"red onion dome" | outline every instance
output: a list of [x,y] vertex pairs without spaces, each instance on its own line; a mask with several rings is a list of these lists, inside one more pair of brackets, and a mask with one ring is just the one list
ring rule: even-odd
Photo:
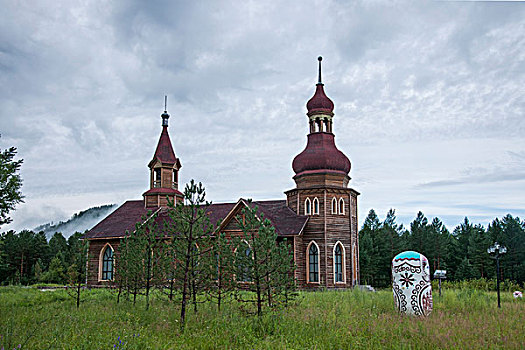
[[308,111],[308,115],[317,114],[317,113],[324,114],[333,114],[334,107],[334,103],[327,97],[324,91],[323,84],[319,82],[316,86],[316,90],[314,96],[308,101],[306,106]]
[[350,172],[351,166],[350,160],[339,150],[337,148],[335,144],[334,135],[331,133],[318,132],[309,134],[306,148],[298,155],[294,159],[292,165],[294,172],[298,175],[305,173],[315,173],[321,171],[329,171],[347,174]]

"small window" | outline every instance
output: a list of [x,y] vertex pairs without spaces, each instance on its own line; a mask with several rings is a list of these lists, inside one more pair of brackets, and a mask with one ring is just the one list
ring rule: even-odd
[[341,243],[339,243],[341,242],[337,243],[334,249],[334,278],[335,282],[344,282],[343,275],[343,261],[344,257],[343,250]]
[[177,170],[173,170],[172,175],[172,187],[175,189],[177,189],[178,179],[178,172]]
[[319,251],[317,246],[314,241],[312,241],[308,250],[308,282],[319,282]]
[[334,197],[332,200],[331,209],[331,213],[333,214],[337,214],[338,212],[337,203],[337,199]]
[[309,198],[306,198],[305,203],[305,215],[311,215],[311,202]]
[[105,249],[104,254],[103,252],[102,267],[102,280],[112,280],[113,278],[113,249],[108,245]]
[[161,187],[161,168],[155,168],[154,171],[154,186],[152,187]]
[[247,243],[246,243],[238,249],[238,262],[237,266],[238,274],[237,272],[238,281],[245,282],[250,282],[252,281],[250,268],[250,264],[248,259],[252,258],[251,250]]
[[344,215],[345,213],[345,203],[343,198],[340,198],[339,201],[339,214]]
[[315,199],[314,197],[313,204],[313,214],[315,215],[319,215],[319,201],[317,197]]

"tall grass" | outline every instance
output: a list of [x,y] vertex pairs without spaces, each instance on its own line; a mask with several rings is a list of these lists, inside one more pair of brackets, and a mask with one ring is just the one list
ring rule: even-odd
[[434,312],[427,318],[403,317],[394,310],[391,291],[369,293],[356,290],[301,293],[298,301],[287,309],[270,312],[259,318],[243,313],[234,302],[227,303],[220,314],[213,305],[202,304],[197,313],[190,312],[185,333],[180,335],[178,323],[179,308],[160,298],[154,298],[149,311],[145,311],[141,301],[136,307],[127,302],[115,303],[115,297],[107,290],[86,291],[84,302],[78,311],[73,300],[62,290],[44,292],[34,289],[15,287],[0,288],[0,347],[13,348],[19,345],[27,349],[202,349],[228,348],[251,349],[368,349],[377,348],[400,349],[423,349],[498,348],[523,349],[525,342],[525,301],[513,299],[510,293],[502,293],[502,308],[497,310],[495,293],[472,290],[444,290],[443,297],[434,297]]

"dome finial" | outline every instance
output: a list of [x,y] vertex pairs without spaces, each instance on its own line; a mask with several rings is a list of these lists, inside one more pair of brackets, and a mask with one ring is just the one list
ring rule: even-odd
[[333,115],[333,111],[334,107],[333,103],[326,95],[324,91],[324,84],[322,83],[321,66],[322,57],[320,56],[318,57],[319,65],[319,71],[318,82],[316,85],[316,90],[314,96],[307,102],[308,115],[324,114]]
[[318,57],[319,65],[319,69],[318,80],[318,84],[322,84],[321,73],[321,68],[322,56],[320,56]]

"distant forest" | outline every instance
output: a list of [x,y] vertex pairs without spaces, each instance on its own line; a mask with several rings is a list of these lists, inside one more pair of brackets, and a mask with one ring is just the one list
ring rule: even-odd
[[525,222],[509,214],[501,219],[497,218],[486,228],[481,225],[471,223],[467,218],[451,232],[444,226],[440,219],[434,218],[430,223],[421,211],[410,224],[410,229],[396,223],[395,211],[391,209],[387,214],[384,221],[380,221],[375,211],[371,209],[359,233],[359,250],[360,274],[361,284],[367,284],[377,287],[385,287],[391,285],[391,262],[394,256],[403,251],[408,250],[416,251],[426,256],[429,261],[431,276],[436,269],[447,270],[447,279],[455,281],[482,278],[496,278],[495,262],[487,252],[487,248],[497,242],[507,247],[507,253],[503,255],[500,261],[502,280],[508,279],[523,285],[525,280]]
[[56,223],[49,223],[41,225],[33,230],[23,230],[19,232],[11,231],[2,233],[0,237],[0,285],[11,284],[27,284],[43,282],[50,283],[66,283],[69,271],[74,271],[74,256],[81,243],[80,239],[86,230],[91,228],[115,208],[114,204],[93,207],[75,214],[69,220]]
[[[391,259],[403,250],[414,250],[423,254],[428,258],[432,276],[435,269],[446,269],[448,280],[463,280],[481,278],[495,278],[496,272],[494,260],[489,257],[486,249],[496,241],[506,246],[508,250],[501,260],[502,278],[514,281],[523,285],[525,281],[525,222],[509,214],[501,219],[497,218],[486,228],[481,225],[471,223],[467,218],[450,233],[439,218],[435,218],[430,222],[420,211],[407,229],[397,223],[394,209],[388,212],[384,221],[380,220],[374,210],[370,210],[359,233],[360,263],[360,274],[361,284],[368,284],[377,287],[387,287],[391,285]],[[42,282],[53,283],[66,283],[69,270],[74,270],[74,252],[78,250],[82,233],[78,232],[67,238],[60,232],[54,233],[49,241],[44,230],[36,231],[24,230],[17,233],[13,231],[2,233],[0,237],[0,285],[13,284],[29,284]],[[48,232],[60,228],[60,224],[40,226]],[[76,215],[77,217],[92,216],[93,212],[85,211]]]

